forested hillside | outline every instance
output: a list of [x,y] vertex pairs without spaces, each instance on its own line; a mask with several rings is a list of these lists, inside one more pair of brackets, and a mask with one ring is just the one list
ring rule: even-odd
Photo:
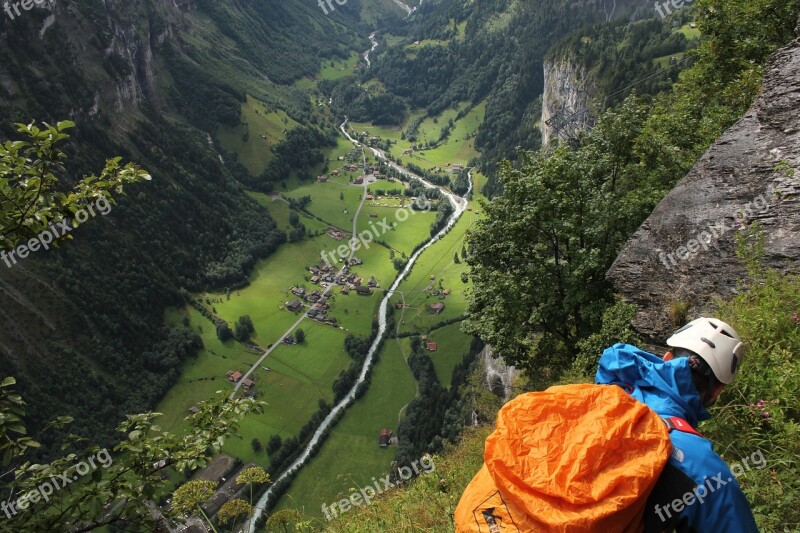
[[[94,1],[55,5],[52,12],[35,9],[13,19],[0,19],[0,134],[3,139],[19,139],[13,123],[70,119],[77,123],[65,148],[68,158],[60,177],[65,188],[82,176],[103,167],[104,159],[116,154],[135,161],[152,173],[153,181],[134,186],[106,218],[90,221],[74,232],[70,246],[33,255],[12,268],[1,265],[0,282],[3,304],[0,313],[0,367],[5,375],[16,376],[30,405],[29,416],[34,430],[54,413],[74,415],[73,431],[105,444],[112,439],[112,428],[127,414],[152,408],[177,377],[179,362],[195,354],[199,338],[163,327],[163,309],[182,302],[179,290],[234,287],[244,282],[256,259],[269,255],[286,237],[263,208],[245,194],[242,183],[268,190],[269,185],[249,172],[214,141],[219,127],[239,124],[240,110],[248,94],[285,113],[306,133],[289,136],[281,153],[315,150],[329,139],[335,124],[290,83],[317,70],[324,59],[341,57],[366,46],[362,28],[398,10],[388,2],[369,10],[368,19],[361,20],[362,0],[353,0],[328,18],[317,7],[298,1],[243,3],[199,1],[133,3]],[[296,162],[281,155],[269,180],[286,177]]]
[[[476,147],[481,153],[481,170],[494,176],[497,161],[504,157],[515,158],[516,147],[537,148],[541,142],[537,122],[541,112],[541,96],[544,85],[542,63],[551,46],[573,30],[612,18],[649,17],[650,13],[637,2],[616,2],[614,11],[592,2],[570,2],[555,0],[533,3],[505,0],[467,3],[446,1],[423,3],[417,15],[404,24],[393,26],[390,31],[403,35],[406,42],[420,41],[421,47],[415,55],[409,56],[403,47],[391,47],[376,60],[374,72],[392,94],[405,98],[411,106],[426,108],[431,117],[463,101],[476,105],[486,99],[486,117],[477,134]],[[490,195],[499,190],[493,180],[488,189]]]

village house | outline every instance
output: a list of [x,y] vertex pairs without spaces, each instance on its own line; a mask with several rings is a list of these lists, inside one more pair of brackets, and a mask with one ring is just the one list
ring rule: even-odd
[[427,351],[434,352],[438,350],[438,346],[436,342],[429,341],[426,343],[426,347]]
[[431,304],[430,307],[431,312],[436,313],[434,314],[439,314],[443,311],[445,307],[445,303],[436,302],[438,303]]
[[303,305],[301,301],[297,300],[291,300],[293,301],[287,303],[286,306],[288,310],[295,312],[301,309]]
[[314,284],[318,284],[320,277],[315,275],[310,278],[310,282]]
[[355,178],[353,182],[354,184],[359,185],[363,184],[364,180],[364,176],[360,176],[356,178]]
[[302,297],[305,295],[305,289],[301,287],[292,287],[291,291],[294,295]]
[[363,260],[360,259],[354,256],[355,257],[350,258],[349,263],[352,265],[359,265],[363,264]]
[[195,406],[191,406],[187,411],[192,414],[196,414],[199,412],[199,408]]
[[307,301],[312,302],[316,302],[318,301],[321,295],[320,291],[316,290],[307,294],[306,299]]
[[328,182],[329,179],[327,175],[319,175],[321,176],[317,176],[316,180],[320,183],[324,183]]
[[228,371],[227,373],[227,377],[229,381],[233,383],[237,383],[242,377],[243,375],[241,372],[237,371]]
[[367,284],[368,287],[373,288],[377,287],[379,286],[377,280],[373,277],[371,277]]
[[372,294],[372,289],[368,287],[362,286],[357,286],[356,289],[357,294],[367,296]]
[[253,380],[252,380],[248,378],[242,381],[242,387],[243,387],[248,390],[252,388],[255,384]]
[[283,344],[287,345],[292,345],[296,343],[296,338],[292,335],[288,335],[283,339]]
[[[331,171],[331,176],[335,176],[336,177],[340,175],[340,171],[337,169],[335,169]],[[343,159],[342,157],[340,160]]]

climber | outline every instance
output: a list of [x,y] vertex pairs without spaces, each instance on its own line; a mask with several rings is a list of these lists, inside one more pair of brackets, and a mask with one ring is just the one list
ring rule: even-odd
[[663,359],[630,345],[617,344],[605,350],[601,358],[596,376],[597,384],[618,384],[634,398],[646,404],[664,419],[670,429],[672,453],[645,506],[645,532],[701,532],[722,531],[729,533],[758,531],[748,503],[729,467],[713,449],[711,443],[696,432],[697,423],[710,417],[706,409],[716,401],[725,386],[731,383],[741,365],[743,345],[736,331],[724,322],[714,318],[698,318],[675,332],[666,342],[672,349],[664,355]]

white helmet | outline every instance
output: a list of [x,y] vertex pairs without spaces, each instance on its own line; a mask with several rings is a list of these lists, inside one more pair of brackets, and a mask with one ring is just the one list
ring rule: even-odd
[[667,344],[672,347],[686,349],[699,355],[709,366],[718,380],[725,385],[730,384],[737,372],[741,364],[743,353],[743,344],[737,332],[728,324],[718,319],[701,317],[690,322],[678,330],[667,340]]

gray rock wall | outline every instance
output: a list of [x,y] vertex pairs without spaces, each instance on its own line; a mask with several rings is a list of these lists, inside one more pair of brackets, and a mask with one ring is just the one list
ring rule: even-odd
[[765,228],[766,264],[784,271],[800,271],[800,119],[800,38],[773,55],[769,62],[762,92],[746,115],[725,133],[702,157],[695,166],[661,202],[625,246],[607,274],[620,294],[640,307],[633,326],[653,341],[662,342],[673,328],[669,310],[673,301],[690,304],[689,317],[712,310],[715,297],[731,297],[745,272],[735,256],[735,236],[756,220]]

